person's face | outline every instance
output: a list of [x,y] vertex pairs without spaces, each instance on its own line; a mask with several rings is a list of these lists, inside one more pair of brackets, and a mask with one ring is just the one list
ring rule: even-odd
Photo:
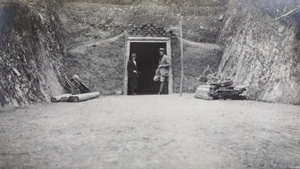
[[135,60],[136,60],[136,56],[132,56],[132,59]]
[[159,53],[162,57],[164,55],[164,51],[160,51]]

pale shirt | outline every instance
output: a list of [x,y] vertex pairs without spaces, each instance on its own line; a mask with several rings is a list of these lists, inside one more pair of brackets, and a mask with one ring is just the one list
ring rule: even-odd
[[[136,65],[137,67],[136,62],[134,59],[133,62],[135,65],[135,67]],[[136,70],[132,71],[135,73],[136,73]]]

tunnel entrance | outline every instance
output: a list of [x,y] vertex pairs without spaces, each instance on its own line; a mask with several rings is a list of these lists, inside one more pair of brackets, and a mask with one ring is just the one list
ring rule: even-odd
[[[157,94],[159,90],[160,84],[159,82],[152,81],[155,74],[155,70],[157,69],[159,62],[159,49],[162,48],[166,49],[166,43],[131,43],[130,46],[130,54],[135,53],[137,54],[137,63],[139,71],[140,71],[138,85],[137,94]],[[167,49],[166,52],[168,52]]]
[[146,95],[149,94],[158,94],[160,86],[160,82],[153,81],[153,76],[154,78],[156,68],[158,67],[159,61],[159,49],[164,48],[168,57],[171,58],[171,65],[169,71],[168,83],[165,86],[164,91],[165,94],[169,94],[173,93],[173,80],[172,67],[171,48],[170,37],[126,37],[126,49],[124,67],[124,95],[130,94],[128,77],[127,64],[131,54],[136,52],[137,58],[137,64],[140,72],[138,84],[138,88],[136,92],[138,94]]

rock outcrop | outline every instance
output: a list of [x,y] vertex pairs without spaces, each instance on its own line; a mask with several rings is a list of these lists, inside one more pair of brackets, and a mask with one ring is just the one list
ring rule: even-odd
[[51,95],[57,95],[63,93],[63,88],[61,84],[63,82],[62,73],[62,60],[64,53],[64,32],[57,14],[53,11],[59,9],[53,2],[51,8],[47,3],[43,2],[24,3],[18,2],[2,2],[0,5],[0,87],[0,111],[6,109],[27,105],[31,103],[49,101]]
[[298,24],[296,19],[291,17],[286,18],[276,21],[273,20],[281,14],[288,11],[287,6],[291,9],[296,6],[288,6],[271,2],[274,4],[261,4],[257,0],[257,4],[246,1],[232,1],[229,5],[229,9],[226,22],[219,40],[219,44],[225,49],[219,69],[221,75],[232,79],[236,85],[248,85],[249,89],[247,94],[250,99],[280,103],[285,103],[300,104],[300,66],[299,41],[296,36],[298,31]]

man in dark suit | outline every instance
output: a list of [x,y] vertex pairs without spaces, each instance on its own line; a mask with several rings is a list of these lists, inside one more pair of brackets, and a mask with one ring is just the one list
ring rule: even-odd
[[138,87],[138,82],[139,74],[138,67],[136,61],[137,56],[135,55],[137,54],[133,53],[132,52],[130,60],[128,62],[127,66],[129,82],[129,92],[130,90],[131,94],[136,95],[135,91]]

